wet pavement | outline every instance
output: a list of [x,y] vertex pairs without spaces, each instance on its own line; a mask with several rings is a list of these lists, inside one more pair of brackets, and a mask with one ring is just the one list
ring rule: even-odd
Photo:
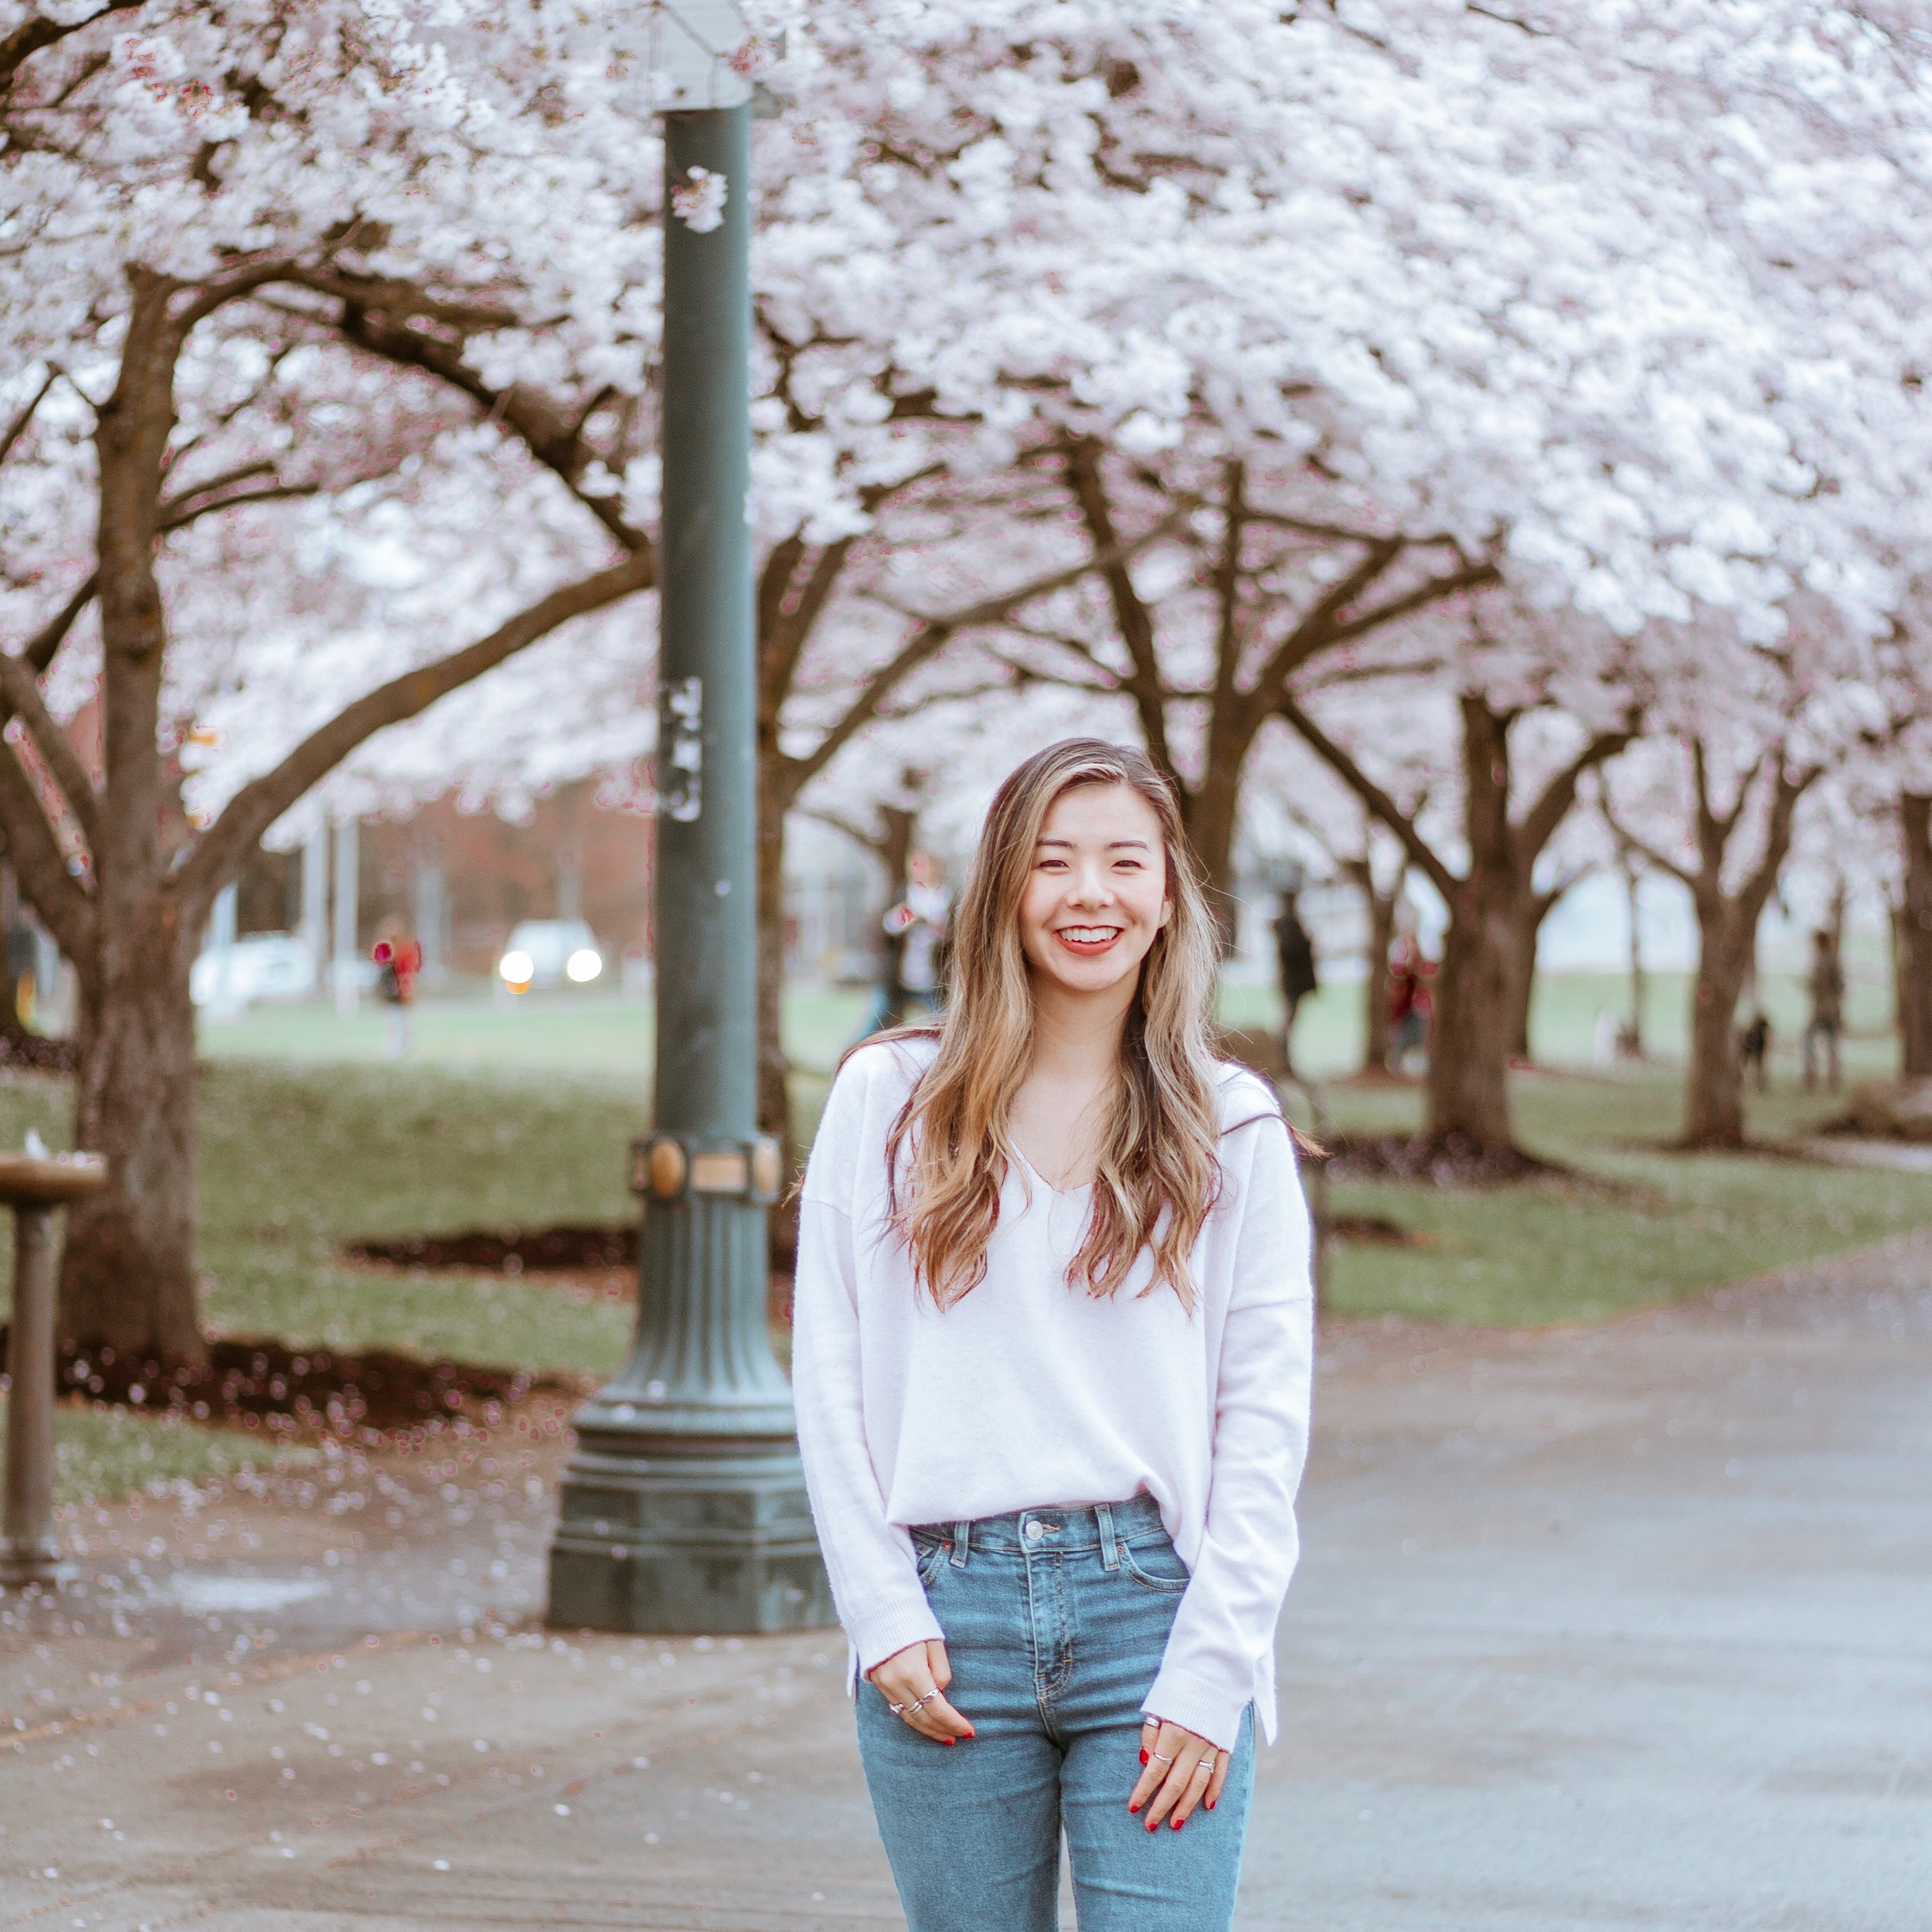
[[[1932,1923],[1932,1247],[1923,1240],[1588,1330],[1498,1335],[1343,1324],[1326,1333],[1304,1525],[1308,1553],[1281,1633],[1282,1740],[1261,1759],[1240,1924],[1303,1932],[1919,1931]],[[209,1927],[210,1932],[371,1932],[492,1925],[794,1929],[902,1924],[858,1773],[835,1632],[760,1641],[624,1639],[546,1632],[535,1622],[561,1437],[532,1434],[406,1459],[341,1460],[258,1493],[90,1512],[63,1529],[86,1542],[87,1594],[0,1609],[0,1927]]]

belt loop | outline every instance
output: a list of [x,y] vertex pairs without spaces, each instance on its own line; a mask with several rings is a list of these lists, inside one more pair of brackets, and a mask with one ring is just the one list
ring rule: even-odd
[[963,1569],[966,1566],[970,1553],[970,1521],[960,1519],[954,1525],[954,1546],[951,1560],[954,1567]]
[[1108,1504],[1100,1503],[1095,1507],[1104,1569],[1111,1572],[1118,1568],[1118,1555],[1111,1509]]

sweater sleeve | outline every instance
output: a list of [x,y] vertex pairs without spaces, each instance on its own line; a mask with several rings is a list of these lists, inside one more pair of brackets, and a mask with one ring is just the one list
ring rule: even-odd
[[911,1537],[886,1519],[884,1491],[866,1437],[862,1408],[858,1282],[852,1217],[825,1196],[837,1191],[838,1168],[854,1154],[854,1097],[835,1088],[821,1128],[801,1205],[794,1307],[793,1375],[798,1439],[815,1520],[836,1606],[863,1673],[909,1645],[944,1636],[919,1580]]
[[1312,1308],[1309,1223],[1287,1134],[1282,1125],[1260,1121],[1251,1130],[1258,1138],[1240,1200],[1233,1286],[1220,1345],[1211,1485],[1204,1536],[1170,1634],[1160,1671],[1142,1708],[1231,1750],[1237,1740],[1241,1713],[1253,1696],[1257,1665],[1270,1645],[1300,1547],[1294,1506],[1308,1449],[1312,1359]]

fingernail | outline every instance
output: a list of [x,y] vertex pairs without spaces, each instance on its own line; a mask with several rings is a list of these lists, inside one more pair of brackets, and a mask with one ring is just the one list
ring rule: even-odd
[[1217,1800],[1211,1798],[1206,1801],[1206,1808],[1210,1811],[1215,1808]]
[[951,1737],[948,1737],[942,1740],[947,1747],[950,1748],[954,1747],[957,1740]]
[[1138,1803],[1131,1803],[1128,1808],[1131,1815],[1138,1815],[1141,1808]]
[[1172,1829],[1178,1832],[1182,1828],[1185,1821],[1184,1818],[1176,1818],[1171,1821]]
[[1140,1753],[1140,1763],[1144,1767],[1149,1761],[1149,1753],[1147,1750],[1142,1749]]
[[1158,1823],[1155,1821],[1150,1821],[1146,1828],[1149,1832],[1155,1832],[1158,1828]]

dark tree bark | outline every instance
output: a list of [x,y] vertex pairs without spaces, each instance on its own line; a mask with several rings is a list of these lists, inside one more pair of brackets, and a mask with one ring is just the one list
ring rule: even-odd
[[1549,781],[1519,820],[1512,819],[1509,727],[1516,713],[1495,711],[1481,696],[1466,693],[1461,700],[1466,872],[1458,875],[1422,836],[1417,824],[1290,698],[1281,701],[1281,714],[1403,845],[1410,862],[1429,878],[1448,906],[1450,918],[1433,992],[1434,1017],[1427,1087],[1429,1140],[1447,1148],[1505,1163],[1522,1160],[1513,1136],[1507,1078],[1518,1015],[1516,1000],[1521,936],[1534,906],[1533,872],[1537,859],[1571,808],[1582,776],[1622,750],[1633,736],[1629,730],[1599,734]]
[[1512,1058],[1526,1063],[1532,1060],[1529,1024],[1536,981],[1537,954],[1541,927],[1554,907],[1578,882],[1580,874],[1570,874],[1546,890],[1530,892],[1519,906],[1510,953],[1510,998],[1512,1010]]
[[1899,818],[1903,852],[1903,900],[1895,917],[1896,1012],[1901,1043],[1902,1072],[1907,1079],[1932,1078],[1932,794],[1905,792],[1899,798]]
[[1406,859],[1399,869],[1393,886],[1385,893],[1376,888],[1371,859],[1366,856],[1339,861],[1343,872],[1361,892],[1369,920],[1367,971],[1365,983],[1365,1032],[1362,1072],[1376,1074],[1387,1070],[1389,1052],[1389,956],[1394,937],[1396,910],[1402,897],[1409,869]]
[[[1706,747],[1700,740],[1690,743],[1697,863],[1695,871],[1679,864],[1619,826],[1619,837],[1651,863],[1680,879],[1691,893],[1699,929],[1699,959],[1692,992],[1692,1039],[1682,1145],[1690,1149],[1726,1150],[1743,1146],[1743,1070],[1736,1037],[1737,1004],[1754,967],[1757,926],[1790,849],[1797,804],[1821,774],[1818,767],[1789,770],[1782,745],[1771,748],[1743,777],[1730,811],[1720,811],[1714,803]],[[1757,861],[1736,890],[1727,890],[1723,879],[1734,836],[1760,781],[1766,794],[1764,841]]]
[[1639,1061],[1645,1060],[1644,1029],[1647,994],[1647,977],[1644,961],[1640,920],[1639,874],[1631,849],[1620,841],[1619,869],[1625,884],[1629,923],[1629,974],[1631,992],[1631,1018],[1618,1038],[1619,1056]]
[[[552,593],[464,650],[409,672],[354,702],[234,797],[214,825],[197,839],[180,810],[179,770],[159,748],[168,631],[157,558],[168,532],[224,509],[308,493],[256,464],[169,496],[164,492],[175,418],[175,369],[194,327],[226,304],[289,276],[289,264],[263,262],[193,287],[136,269],[114,388],[97,415],[96,570],[22,653],[0,655],[0,713],[18,718],[87,864],[72,870],[19,747],[0,748],[0,827],[20,885],[73,967],[80,984],[76,1142],[107,1155],[108,1184],[71,1211],[63,1267],[60,1327],[64,1341],[156,1362],[197,1363],[203,1356],[195,1296],[195,1021],[189,992],[189,968],[217,893],[240,872],[264,831],[342,758],[376,730],[410,717],[574,616],[601,607],[654,581],[653,555],[646,543],[613,566]],[[88,600],[97,599],[102,642],[103,773],[97,787],[42,701],[38,679]]]

